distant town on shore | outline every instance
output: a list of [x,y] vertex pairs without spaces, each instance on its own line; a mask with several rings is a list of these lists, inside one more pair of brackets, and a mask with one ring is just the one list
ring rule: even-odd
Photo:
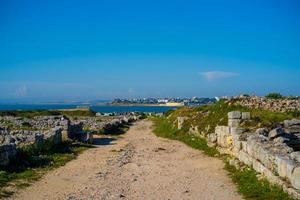
[[197,106],[205,104],[213,103],[217,101],[217,98],[203,98],[194,97],[190,98],[142,98],[122,99],[115,99],[111,102],[107,104],[112,105],[142,105],[147,106],[147,105],[151,106],[155,105],[166,106],[179,106],[177,107],[184,106]]

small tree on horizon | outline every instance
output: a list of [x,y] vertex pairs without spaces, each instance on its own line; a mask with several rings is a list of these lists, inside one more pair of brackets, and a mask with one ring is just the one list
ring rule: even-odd
[[284,96],[279,93],[268,93],[270,94],[266,95],[266,98],[273,99],[282,99],[283,97]]

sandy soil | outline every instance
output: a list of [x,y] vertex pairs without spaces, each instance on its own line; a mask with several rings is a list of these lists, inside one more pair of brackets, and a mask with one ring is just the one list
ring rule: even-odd
[[120,139],[116,140],[109,138],[96,138],[95,141],[97,148],[90,149],[81,154],[77,159],[70,162],[66,165],[62,167],[50,172],[39,181],[29,187],[18,192],[12,199],[32,200],[39,199],[66,199],[70,200],[85,199],[151,199],[155,200],[162,199],[183,200],[181,199],[210,200],[214,199],[227,200],[232,200],[241,199],[226,173],[223,162],[216,158],[207,157],[202,153],[187,146],[179,142],[156,137],[152,132],[152,123],[148,121],[139,121]]

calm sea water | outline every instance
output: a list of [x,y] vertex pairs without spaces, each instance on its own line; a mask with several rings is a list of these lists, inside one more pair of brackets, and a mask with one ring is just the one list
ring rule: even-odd
[[[157,112],[155,113],[161,112],[165,112],[169,110],[176,109],[176,107],[153,106],[112,106],[103,105],[99,106],[92,106],[90,107],[92,111],[99,112],[108,113],[115,112],[119,113],[126,112]],[[75,108],[79,105],[69,104],[7,104],[9,105],[0,104],[0,110],[38,110],[59,109],[66,109]]]

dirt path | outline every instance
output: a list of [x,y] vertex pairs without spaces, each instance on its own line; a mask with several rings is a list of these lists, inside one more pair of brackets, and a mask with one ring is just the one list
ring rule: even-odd
[[211,199],[229,200],[242,199],[235,191],[235,188],[223,169],[223,164],[221,160],[205,156],[200,152],[190,148],[180,142],[159,138],[154,135],[151,130],[152,123],[148,121],[139,121],[122,138],[114,141],[108,138],[97,138],[96,143],[100,145],[93,149],[88,150],[82,154],[75,160],[60,168],[48,173],[45,177],[31,186],[21,191],[16,195],[11,198],[16,199],[28,200],[43,199],[67,199],[71,200],[84,199],[154,199],[152,200],[165,199],[177,200],[188,199],[202,200]]

